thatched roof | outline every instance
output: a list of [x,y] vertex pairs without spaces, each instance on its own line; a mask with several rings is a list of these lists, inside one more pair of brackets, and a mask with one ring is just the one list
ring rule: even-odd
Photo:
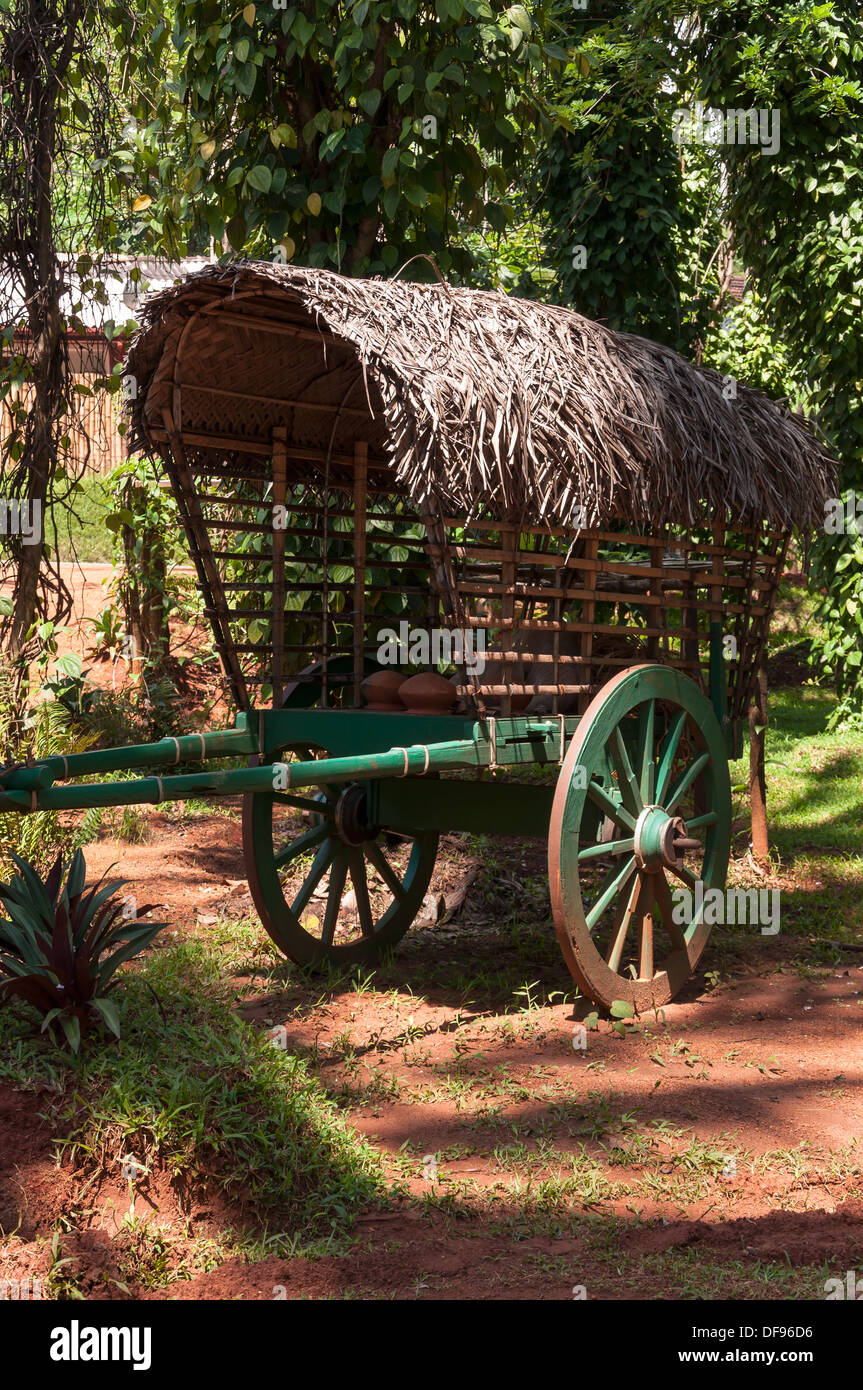
[[158,447],[168,407],[189,453],[200,460],[265,454],[274,424],[287,425],[292,457],[347,459],[357,438],[368,441],[371,466],[389,467],[416,503],[466,516],[488,507],[499,519],[570,525],[585,506],[590,526],[618,518],[641,527],[706,520],[718,504],[740,525],[765,519],[781,528],[818,526],[835,485],[835,465],[803,419],[740,383],[729,400],[718,372],[692,366],[673,350],[637,336],[614,332],[566,309],[467,288],[347,278],[328,271],[247,261],[203,271],[147,300],[142,311],[143,325],[131,348],[128,371],[138,380],[130,438],[134,447]]

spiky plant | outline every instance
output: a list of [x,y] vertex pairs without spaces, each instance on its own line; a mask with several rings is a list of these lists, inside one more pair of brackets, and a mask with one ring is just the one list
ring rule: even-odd
[[80,849],[73,855],[64,878],[63,856],[59,856],[44,881],[30,862],[13,855],[18,873],[5,885],[0,885],[0,901],[8,916],[0,919],[0,1005],[17,996],[42,1012],[42,1030],[60,1027],[73,1051],[78,1052],[82,1033],[100,1019],[119,1038],[119,1016],[116,1004],[108,995],[118,985],[117,968],[150,944],[164,923],[141,924],[137,918],[152,910],[147,906],[132,921],[123,915],[123,904],[113,900],[125,881],[105,881],[105,875],[85,893],[86,864]]

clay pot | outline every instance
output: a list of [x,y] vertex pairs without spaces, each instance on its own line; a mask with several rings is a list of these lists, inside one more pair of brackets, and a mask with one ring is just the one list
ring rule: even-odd
[[533,697],[530,693],[515,693],[510,697],[511,709],[512,713],[514,714],[523,712]]
[[410,713],[439,715],[449,713],[457,699],[457,695],[453,685],[447,678],[433,672],[424,672],[409,678],[399,688],[398,695],[400,700]]
[[403,711],[404,707],[400,701],[398,691],[407,679],[403,674],[393,670],[383,670],[374,673],[363,680],[359,688],[369,710],[382,711]]

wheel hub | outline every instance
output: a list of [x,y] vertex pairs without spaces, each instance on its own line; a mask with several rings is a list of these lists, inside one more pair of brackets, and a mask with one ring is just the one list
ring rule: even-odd
[[335,805],[334,814],[336,831],[345,844],[355,846],[375,839],[379,833],[380,828],[369,824],[366,817],[367,799],[365,789],[357,784],[353,784],[341,792]]
[[674,869],[682,864],[684,851],[689,845],[686,823],[682,817],[669,815],[661,806],[646,806],[639,816],[634,833],[634,854],[639,868],[648,872],[656,872],[664,868]]

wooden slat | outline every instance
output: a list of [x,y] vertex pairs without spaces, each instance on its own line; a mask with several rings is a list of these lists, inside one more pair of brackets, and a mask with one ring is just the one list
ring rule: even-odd
[[[584,529],[580,534],[583,539],[589,538],[628,545],[647,546],[649,539],[648,533],[615,532],[598,529]],[[445,517],[442,524],[448,528],[499,532],[507,523],[490,519],[470,519]],[[557,537],[572,541],[574,533],[572,527],[555,527],[531,523],[520,528],[520,534]],[[668,548],[711,550],[711,543],[702,543],[684,536],[667,538]],[[735,535],[747,536],[758,534],[758,528],[735,525],[733,531]]]
[[354,483],[354,704],[357,709],[361,704],[360,685],[364,678],[364,637],[366,562],[366,492],[368,447],[365,442],[357,441],[354,446],[355,460]]
[[[595,591],[598,577],[594,569],[588,574],[587,587],[588,597],[583,600],[581,614],[586,629],[581,635],[581,656],[588,659],[592,653],[594,636],[593,625],[595,614],[595,600],[593,596]],[[596,558],[598,543],[592,536],[584,541],[584,558],[589,561]],[[589,703],[589,696],[582,692],[579,696],[579,713],[583,715]]]
[[[283,696],[284,656],[283,649],[285,625],[284,621],[286,568],[285,564],[286,530],[273,528],[273,575],[272,664],[273,709],[281,709]],[[274,509],[284,507],[286,500],[287,461],[286,457],[287,429],[283,425],[273,429],[273,483],[272,500]]]
[[367,407],[353,407],[331,402],[320,402],[256,394],[245,390],[239,391],[200,382],[183,381],[182,386],[183,392],[195,391],[225,398],[231,398],[247,401],[256,401],[277,406],[284,409],[293,408],[316,410],[327,413],[347,414],[361,417],[367,420],[374,419]]
[[[166,456],[169,472],[173,473],[174,491],[190,544],[200,584],[204,587],[210,606],[218,612],[223,612],[226,606],[221,586],[221,577],[212,557],[208,536],[203,524],[203,517],[189,471],[182,439],[176,430],[170,410],[166,406],[162,413],[166,437],[172,449]],[[249,703],[243,675],[228,633],[217,618],[214,623],[214,635],[222,666],[238,708],[243,710]]]
[[[257,438],[184,430],[182,438],[186,448],[218,449],[227,453],[236,452],[269,458],[271,454],[271,442]],[[327,452],[312,446],[291,446],[286,449],[286,456],[289,460],[316,463],[323,468],[327,461]],[[330,457],[330,463],[352,469],[354,456],[334,452]],[[377,457],[369,460],[369,467],[389,471],[390,467],[386,459]],[[167,433],[156,429],[150,431],[153,438],[168,440]],[[209,470],[199,467],[196,471],[197,475],[210,476]]]

